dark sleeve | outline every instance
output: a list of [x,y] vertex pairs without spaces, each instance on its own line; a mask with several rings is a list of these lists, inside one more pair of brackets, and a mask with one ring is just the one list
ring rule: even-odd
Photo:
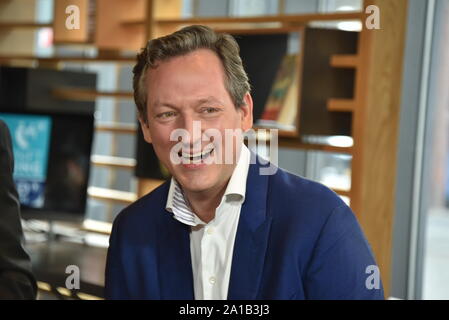
[[116,218],[114,222],[109,241],[109,245],[106,264],[105,277],[105,290],[104,295],[106,300],[118,300],[129,299],[129,296],[126,284],[126,280],[124,278],[124,271],[123,266],[121,262],[120,252],[121,252],[120,246],[118,226],[119,225],[120,213]]
[[306,298],[311,299],[329,299],[333,300],[346,299],[384,299],[384,294],[380,274],[370,247],[353,213],[349,207],[343,205],[335,209],[327,220],[321,232],[310,263],[307,270],[305,282]]
[[35,299],[37,290],[36,282],[31,271],[31,264],[29,256],[25,251],[22,245],[23,236],[20,218],[20,209],[17,192],[12,178],[13,166],[13,160],[10,135],[5,124],[0,121],[0,299]]

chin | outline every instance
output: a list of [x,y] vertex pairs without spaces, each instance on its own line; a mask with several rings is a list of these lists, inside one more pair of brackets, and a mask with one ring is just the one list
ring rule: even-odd
[[194,181],[186,179],[181,179],[181,181],[178,180],[181,184],[184,189],[189,191],[192,192],[199,192],[207,190],[208,190],[214,185],[211,183],[207,183],[204,181]]

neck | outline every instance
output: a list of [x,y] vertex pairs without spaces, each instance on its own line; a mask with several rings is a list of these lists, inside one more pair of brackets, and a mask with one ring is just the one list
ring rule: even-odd
[[227,186],[229,179],[222,185],[208,190],[207,191],[195,192],[184,191],[185,194],[189,202],[191,207],[197,216],[206,223],[208,223],[215,218],[215,211],[220,203]]

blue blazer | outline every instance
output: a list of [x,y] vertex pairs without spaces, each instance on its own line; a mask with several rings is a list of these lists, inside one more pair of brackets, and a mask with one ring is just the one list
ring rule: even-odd
[[[369,245],[351,209],[333,192],[324,186],[279,169],[274,175],[260,175],[259,170],[262,165],[258,162],[250,165],[247,181],[246,197],[242,207],[235,241],[228,294],[229,300],[264,299],[384,299],[382,284],[376,286],[370,266],[376,265]],[[108,253],[105,277],[105,298],[110,299],[194,299],[193,280],[191,262],[189,227],[176,220],[165,208],[169,186],[168,181],[121,212],[114,221]]]

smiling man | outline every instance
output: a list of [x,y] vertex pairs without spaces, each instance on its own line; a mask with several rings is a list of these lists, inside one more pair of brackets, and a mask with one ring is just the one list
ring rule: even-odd
[[145,140],[152,144],[158,157],[172,175],[172,179],[125,209],[115,219],[111,236],[106,269],[105,297],[112,299],[383,299],[383,291],[378,276],[366,272],[377,269],[370,248],[352,212],[337,195],[322,185],[291,174],[281,169],[272,171],[272,175],[262,174],[261,160],[242,143],[242,135],[252,127],[252,101],[249,82],[240,58],[238,45],[230,35],[216,33],[205,26],[190,26],[167,36],[149,41],[138,57],[134,72],[134,95]]

